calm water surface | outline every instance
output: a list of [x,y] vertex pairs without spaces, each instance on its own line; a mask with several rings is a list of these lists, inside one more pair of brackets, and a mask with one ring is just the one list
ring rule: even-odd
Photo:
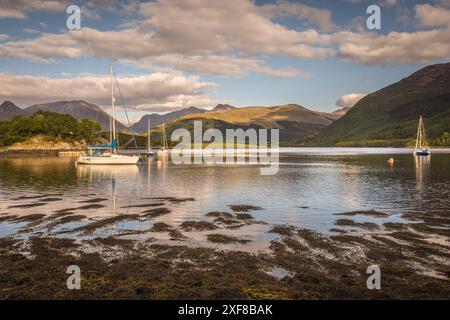
[[[59,209],[80,207],[80,201],[96,198],[106,198],[103,208],[83,210],[78,213],[90,216],[108,216],[126,213],[139,213],[143,208],[123,208],[132,205],[149,203],[149,197],[195,198],[195,201],[167,205],[173,212],[156,220],[178,224],[186,220],[200,220],[209,211],[229,211],[228,205],[237,204],[255,205],[265,209],[252,212],[256,219],[273,224],[292,224],[325,232],[331,228],[337,217],[332,214],[349,211],[373,209],[390,213],[390,217],[380,222],[397,220],[402,212],[450,209],[450,150],[435,150],[430,157],[415,158],[410,150],[402,149],[282,149],[280,155],[280,169],[276,176],[261,176],[259,165],[175,165],[166,157],[154,157],[147,163],[136,166],[75,166],[75,158],[30,158],[0,159],[0,214],[52,213]],[[40,206],[29,208],[14,208],[14,206],[45,201],[30,197],[44,195],[51,200]],[[4,223],[0,225],[0,234],[6,234],[11,226]],[[393,167],[388,166],[387,161],[391,156],[396,160]],[[364,217],[365,222],[371,218]]]

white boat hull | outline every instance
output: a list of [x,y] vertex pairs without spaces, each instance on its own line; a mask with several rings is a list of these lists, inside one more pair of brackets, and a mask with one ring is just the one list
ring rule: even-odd
[[160,155],[165,155],[169,153],[169,150],[165,149],[157,151],[157,154]]
[[120,155],[112,154],[114,155],[106,156],[80,156],[77,160],[77,164],[102,165],[120,165],[137,164],[140,158],[139,156],[134,156]]

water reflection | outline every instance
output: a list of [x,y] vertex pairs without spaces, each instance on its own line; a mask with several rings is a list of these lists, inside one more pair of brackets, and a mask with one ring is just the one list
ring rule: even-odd
[[[139,176],[139,166],[135,165],[77,165],[77,179],[92,186],[94,190],[92,190],[92,195],[101,194],[106,195],[110,198],[111,208],[110,214],[115,215],[119,213],[118,197],[121,192],[126,196],[137,196],[133,191],[130,195],[130,185],[137,184]],[[95,188],[99,188],[96,192]]]
[[139,172],[139,167],[136,165],[76,165],[77,172],[77,176],[78,180],[82,180],[91,182],[98,181],[110,181],[134,179],[138,178]]
[[[140,213],[142,209],[129,206],[149,203],[151,197],[195,198],[195,201],[173,204],[168,202],[163,205],[173,212],[159,219],[167,219],[176,223],[186,220],[203,218],[208,211],[229,211],[230,204],[245,204],[259,206],[265,209],[252,213],[256,219],[277,224],[291,223],[305,227],[329,229],[335,218],[334,213],[355,210],[379,210],[398,214],[407,211],[448,209],[450,205],[450,154],[433,154],[433,167],[429,157],[412,157],[411,153],[359,154],[326,154],[322,152],[316,154],[280,153],[280,170],[276,176],[261,176],[258,165],[173,165],[168,155],[149,158],[145,164],[138,166],[75,166],[75,158],[0,159],[0,211],[17,214],[34,213],[51,213],[60,209],[81,207],[90,202],[83,202],[95,198],[108,199],[98,203],[103,206],[76,212],[90,216]],[[10,209],[11,204],[27,204],[40,200],[12,200],[22,196],[37,195],[57,192],[61,200],[47,203],[39,207]],[[395,166],[391,169],[386,162],[391,157],[395,157]]]
[[0,158],[0,179],[2,187],[21,188],[31,189],[34,191],[48,191],[56,189],[76,187],[76,180],[73,179],[75,171],[74,158],[46,157],[41,158]]
[[431,156],[417,156],[413,155],[415,163],[415,170],[417,185],[417,189],[418,189],[423,191],[426,184],[429,180],[430,173],[431,167]]

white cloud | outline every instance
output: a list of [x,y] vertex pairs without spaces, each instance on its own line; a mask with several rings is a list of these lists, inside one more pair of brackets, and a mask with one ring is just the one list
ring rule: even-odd
[[303,20],[313,25],[317,25],[323,31],[327,32],[331,31],[336,27],[331,17],[332,14],[330,10],[324,9],[320,9],[309,6],[296,2],[290,2],[285,0],[281,0],[274,4],[267,4],[262,6],[261,10],[269,14],[269,16],[279,16],[295,18],[299,20]]
[[364,64],[383,65],[407,63],[427,63],[450,57],[450,33],[448,29],[434,29],[436,30],[411,32],[391,32],[386,35],[380,35],[365,33],[359,34],[346,32],[334,35],[339,43],[339,47],[336,56],[345,60]]
[[[357,63],[370,64],[427,63],[450,57],[450,27],[414,32],[391,32],[387,34],[374,33],[357,27],[362,21],[354,20],[355,26],[346,31],[336,30],[329,11],[308,6],[295,2],[279,1],[274,4],[258,5],[253,1],[239,0],[218,1],[202,0],[189,1],[179,0],[157,0],[152,2],[140,3],[134,0],[123,7],[123,11],[132,8],[138,10],[141,19],[121,26],[125,29],[102,31],[91,28],[69,31],[59,34],[44,33],[33,39],[4,42],[0,48],[0,56],[49,63],[61,57],[76,59],[87,56],[118,60],[141,67],[164,71],[168,68],[197,73],[238,77],[251,73],[265,74],[276,77],[311,77],[309,72],[288,67],[277,69],[271,67],[264,61],[270,56],[278,56],[318,60],[330,56]],[[427,5],[417,5],[416,14],[422,26],[442,25],[447,21],[448,10]],[[317,25],[325,34],[311,28],[301,31],[276,23],[279,16],[300,19],[310,25]],[[384,0],[386,4],[394,5],[396,1]],[[424,16],[429,11],[433,18]]]
[[320,36],[315,30],[299,31],[293,30],[272,21],[273,15],[278,10],[271,7],[257,6],[253,2],[240,0],[218,1],[200,0],[188,2],[181,0],[160,0],[155,2],[148,2],[140,5],[140,13],[145,18],[145,22],[154,32],[151,38],[154,45],[170,53],[188,53],[192,54],[219,53],[231,52],[245,54],[276,54],[287,55],[307,59],[319,59],[324,57],[329,49],[317,46]]
[[10,18],[23,19],[26,17],[26,13],[32,11],[56,12],[59,11],[64,12],[66,5],[67,1],[47,0],[2,0],[0,3],[0,18]]
[[166,70],[166,68],[182,70],[199,74],[210,74],[222,76],[240,77],[250,73],[257,73],[264,74],[276,77],[309,77],[313,75],[306,72],[302,72],[292,68],[287,68],[275,70],[265,65],[263,61],[255,59],[245,58],[238,58],[216,55],[209,55],[185,56],[178,53],[173,55],[165,55],[154,57],[150,59],[145,59],[133,60],[125,59],[119,60],[119,62],[141,68],[156,70]]
[[[48,77],[38,76],[22,76],[0,73],[0,100],[8,99],[23,105],[59,100],[83,99],[101,105],[110,105],[110,80],[108,76],[94,75],[87,75],[70,78],[53,79]],[[119,78],[119,84],[126,103],[130,108],[143,109],[152,106],[163,106],[167,108],[178,108],[182,106],[209,106],[213,103],[208,97],[204,90],[215,87],[214,83],[202,82],[195,76],[188,77],[178,73],[163,73],[159,72],[148,75],[132,75]]]
[[382,3],[383,4],[387,6],[387,7],[391,7],[396,5],[397,4],[397,0],[383,0]]
[[31,34],[40,34],[41,32],[41,31],[29,28],[25,28],[24,30],[23,28],[23,32]]
[[240,75],[252,72],[281,77],[311,76],[309,73],[289,68],[274,70],[266,65],[262,59],[268,55],[283,55],[306,59],[321,59],[332,51],[326,47],[327,39],[314,30],[299,31],[293,30],[272,21],[277,15],[287,15],[291,7],[296,18],[320,25],[321,29],[328,30],[334,27],[329,10],[318,9],[302,5],[283,2],[268,6],[258,6],[252,2],[241,0],[230,0],[225,2],[198,0],[189,2],[178,0],[161,0],[154,2],[132,4],[138,7],[142,17],[136,27],[130,27],[117,31],[101,31],[90,28],[85,28],[60,34],[44,34],[37,38],[6,43],[0,50],[1,56],[38,61],[54,59],[60,57],[66,57],[74,59],[86,56],[103,57],[117,59],[139,60],[161,62],[162,66],[175,65],[187,68],[180,70],[220,74],[209,64],[222,57],[218,67],[222,75]]
[[445,8],[437,7],[427,4],[423,4],[421,5],[416,5],[415,10],[416,8],[416,17],[419,21],[419,25],[422,27],[433,27],[446,26],[450,26],[450,10]]
[[5,18],[10,18],[23,19],[25,18],[25,14],[22,12],[18,10],[14,9],[4,8],[0,7],[0,19]]
[[368,94],[360,93],[349,93],[351,94],[346,94],[342,96],[336,101],[336,105],[342,107],[352,107],[359,101],[367,95]]

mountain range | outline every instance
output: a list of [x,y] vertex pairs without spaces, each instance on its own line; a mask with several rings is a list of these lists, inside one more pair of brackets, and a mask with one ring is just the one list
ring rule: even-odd
[[[206,124],[203,128],[214,127],[222,129],[239,127],[244,128],[279,128],[281,145],[351,146],[364,146],[405,145],[415,138],[419,115],[424,117],[425,125],[432,142],[439,142],[442,136],[448,137],[450,130],[450,62],[428,66],[393,84],[367,95],[351,108],[342,108],[330,113],[312,111],[298,104],[291,104],[268,107],[263,106],[241,107],[237,108],[227,104],[220,104],[211,110],[190,107],[165,114],[150,114],[144,116],[129,128],[118,121],[118,130],[124,133],[134,132],[145,133],[148,128],[148,118],[153,128],[157,128],[163,123],[167,123],[168,133],[177,128],[191,128],[194,119],[203,120]],[[71,115],[79,120],[86,118],[98,121],[106,132],[109,128],[110,115],[96,105],[80,100],[38,104],[22,109],[9,100],[0,105],[0,120],[8,120],[17,115],[29,115],[39,110],[44,110]]]
[[6,100],[0,106],[0,121],[2,121],[9,120],[18,115],[26,115],[26,112],[22,109],[15,105],[13,102]]
[[[178,128],[184,128],[189,127],[193,120],[201,120],[205,123],[212,124],[213,122],[215,129],[239,127],[243,128],[248,127],[273,129],[276,128],[280,129],[280,145],[293,145],[301,143],[302,141],[318,132],[322,128],[332,123],[332,120],[324,114],[312,111],[302,106],[295,104],[288,104],[286,105],[268,107],[258,106],[222,109],[224,108],[216,108],[208,112],[200,114],[190,114],[172,121],[168,123],[168,133]],[[202,125],[205,131],[209,126]]]
[[[109,114],[99,107],[93,104],[80,100],[76,100],[72,101],[60,101],[33,105],[23,109],[20,108],[10,101],[5,101],[0,106],[0,120],[9,120],[18,115],[31,115],[36,112],[41,110],[64,114],[68,114],[79,120],[87,118],[98,122],[105,131],[109,130],[110,116]],[[117,120],[117,126],[118,130],[125,133],[129,132],[129,128]]]
[[423,115],[428,136],[432,140],[436,140],[446,132],[450,133],[450,63],[428,66],[395,83],[370,94],[364,97],[343,116],[322,130],[308,143],[312,145],[370,146],[381,145],[404,145],[415,138],[419,117]]
[[[245,107],[239,108],[226,104],[219,104],[210,111],[194,107],[186,108],[164,114],[150,114],[143,117],[129,128],[117,121],[118,130],[123,133],[133,132],[144,133],[148,130],[148,119],[153,129],[167,122],[170,134],[170,128],[174,129],[182,126],[189,127],[188,122],[193,119],[212,120],[208,122],[209,126],[213,124],[221,128],[253,127],[258,128],[280,128],[282,132],[282,138],[289,136],[293,137],[310,135],[317,132],[321,128],[331,123],[338,115],[338,111],[331,113],[320,113],[309,110],[299,105],[292,104],[272,107]],[[33,105],[22,109],[10,101],[5,101],[0,107],[1,120],[8,120],[18,115],[30,115],[40,110],[48,111],[70,115],[79,120],[86,118],[99,122],[104,131],[109,130],[109,114],[96,105],[80,100],[60,101]]]
[[344,116],[350,109],[350,107],[343,107],[341,108],[336,110],[330,113],[324,112],[320,112],[318,113],[329,119],[333,121],[334,121]]
[[143,116],[139,121],[132,125],[131,129],[135,132],[145,132],[148,128],[148,120],[150,119],[151,128],[157,127],[164,123],[171,121],[189,114],[200,114],[208,111],[194,107],[190,107],[188,108],[182,109],[164,114],[155,114],[155,113]]

